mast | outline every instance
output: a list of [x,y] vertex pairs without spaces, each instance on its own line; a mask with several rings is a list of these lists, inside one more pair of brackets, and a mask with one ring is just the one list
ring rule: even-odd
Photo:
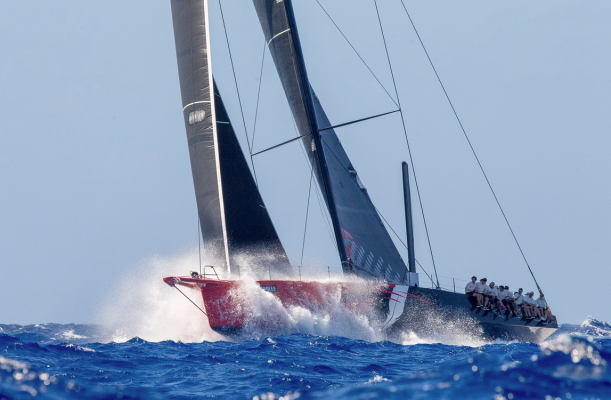
[[414,237],[413,232],[413,225],[411,201],[410,187],[409,178],[408,165],[406,162],[402,162],[403,181],[404,201],[406,222],[408,253],[408,268],[410,273],[416,273],[415,262]]
[[296,64],[299,72],[300,84],[303,89],[303,93],[305,101],[306,114],[314,146],[314,155],[318,168],[320,172],[321,184],[324,190],[329,212],[331,218],[343,271],[346,273],[352,272],[348,260],[343,242],[343,236],[331,185],[329,173],[324,155],[324,149],[320,134],[314,107],[313,95],[307,74],[293,9],[292,0],[285,0],[286,12],[291,36],[294,46]]

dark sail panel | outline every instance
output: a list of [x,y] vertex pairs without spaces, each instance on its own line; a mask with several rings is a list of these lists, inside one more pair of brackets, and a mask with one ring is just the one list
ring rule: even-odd
[[[360,276],[362,271],[376,277],[382,277],[388,281],[403,282],[406,277],[407,268],[388,233],[356,171],[333,129],[320,131],[324,152],[338,214],[340,219],[344,244],[347,254],[354,268],[358,269]],[[323,128],[331,125],[317,97],[314,104],[319,126]]]
[[220,176],[218,150],[216,143],[214,107],[212,100],[212,80],[208,55],[208,41],[206,25],[207,16],[204,1],[180,0],[172,0],[171,4],[184,118],[187,136],[198,210],[206,255],[216,265],[229,269],[229,261],[226,243],[226,235],[224,223],[223,202],[220,184]]
[[251,267],[273,272],[275,278],[288,277],[292,271],[290,264],[257,188],[218,91],[213,81],[209,51],[207,0],[171,0],[184,117],[186,129],[198,210],[206,255],[215,265],[223,267],[231,274],[237,275],[237,263],[244,259]]
[[[235,271],[243,257],[250,258],[250,266],[254,271],[256,277],[267,277],[269,269],[274,279],[292,276],[292,268],[257,187],[228,116],[217,87],[215,83],[215,104],[221,179],[230,262]],[[251,260],[256,257],[256,261]]]
[[[318,131],[331,125],[320,103],[315,97],[308,82],[300,48],[290,0],[253,0],[265,36],[300,134],[305,136],[303,141],[318,182],[324,195],[330,213],[336,215],[334,222],[337,240],[344,245],[340,252],[345,272],[353,272],[363,277],[400,282],[406,282],[407,269],[349,159],[333,129]],[[309,104],[308,96],[313,99]],[[312,129],[312,117],[315,125]]]

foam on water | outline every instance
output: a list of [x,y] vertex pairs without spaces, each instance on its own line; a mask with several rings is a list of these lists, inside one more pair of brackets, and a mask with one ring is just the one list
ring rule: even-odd
[[[477,347],[459,346],[436,343],[413,343],[406,345],[388,342],[371,342],[335,336],[312,335],[296,333],[240,342],[184,343],[169,341],[153,343],[138,338],[121,343],[99,343],[93,326],[48,324],[35,326],[1,325],[0,342],[0,398],[28,398],[35,397],[55,399],[160,398],[195,398],[206,396],[221,398],[276,399],[280,398],[321,399],[389,398],[450,399],[467,396],[471,399],[519,399],[523,398],[606,399],[611,385],[611,333],[605,329],[606,323],[591,318],[580,326],[564,326],[556,336],[538,346],[530,343],[492,343]],[[71,332],[86,339],[68,339],[72,343],[58,342],[64,332]],[[286,317],[290,327],[294,316],[288,311]]]
[[[183,343],[208,341],[213,342],[224,338],[211,330],[206,317],[176,290],[163,283],[162,278],[168,276],[183,276],[199,266],[199,258],[196,250],[172,257],[154,257],[128,270],[118,279],[115,287],[108,291],[108,295],[102,302],[97,320],[105,328],[104,341],[124,342],[136,337],[152,342],[157,342],[169,340]],[[203,309],[203,301],[195,290],[180,289],[196,304]]]
[[86,339],[89,337],[81,335],[75,333],[73,329],[71,329],[60,333],[59,336],[63,339],[67,340],[78,339]]
[[[342,305],[340,289],[327,298],[327,305],[323,308],[313,310],[302,307],[284,307],[273,294],[262,289],[256,282],[253,271],[261,271],[262,266],[256,263],[265,257],[249,254],[240,254],[241,284],[230,296],[241,299],[246,317],[242,339],[261,339],[269,336],[298,333],[314,335],[337,336],[374,342],[388,340],[405,345],[411,344],[438,343],[476,347],[487,343],[482,339],[481,330],[471,319],[455,315],[448,316],[427,310],[420,316],[430,332],[425,337],[411,332],[403,332],[387,337],[380,325],[372,315],[350,311]],[[199,257],[196,249],[171,257],[155,257],[126,270],[123,276],[118,277],[116,285],[102,302],[97,320],[104,328],[101,334],[103,342],[125,342],[136,337],[152,342],[171,341],[187,343],[210,342],[230,339],[212,331],[206,317],[176,290],[171,288],[161,280],[166,276],[184,276],[191,270],[199,269]],[[180,290],[203,310],[203,302],[199,291],[181,287]],[[338,276],[330,279],[327,274],[320,276],[308,276],[308,281],[339,282]],[[75,332],[64,332],[66,340]],[[346,277],[343,281],[359,279]]]
[[[330,297],[326,297],[327,302],[324,308],[314,310],[298,306],[284,307],[277,297],[261,288],[252,277],[248,276],[242,279],[240,286],[230,295],[242,300],[246,317],[244,337],[257,339],[282,334],[301,333],[305,334],[329,336],[339,336],[370,341],[380,341],[384,339],[381,328],[374,323],[369,315],[354,312],[347,309],[341,304],[341,290],[339,286]],[[330,281],[321,278],[321,282]]]
[[[170,276],[184,276],[191,270],[199,269],[199,258],[196,250],[172,257],[154,257],[128,270],[117,281],[116,287],[112,288],[102,303],[97,320],[104,328],[104,341],[124,342],[137,337],[153,342],[166,341],[195,342],[225,340],[229,339],[216,333],[210,329],[207,318],[179,293],[164,283],[161,277]],[[339,288],[329,301],[329,307],[315,311],[300,307],[284,307],[276,297],[259,286],[250,271],[261,270],[260,264],[249,264],[261,259],[250,254],[242,254],[240,260],[241,270],[241,283],[238,290],[231,295],[242,299],[247,317],[244,332],[244,339],[257,339],[280,334],[303,333],[317,335],[334,335],[370,341],[385,340],[381,329],[371,322],[370,316],[349,311],[341,305]],[[203,310],[203,302],[198,291],[185,288],[179,289]],[[308,279],[324,282],[339,281],[325,276]]]

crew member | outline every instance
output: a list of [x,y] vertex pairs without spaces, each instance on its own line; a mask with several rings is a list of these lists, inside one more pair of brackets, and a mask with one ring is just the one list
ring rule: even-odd
[[537,317],[537,309],[535,301],[533,298],[534,292],[528,292],[526,297],[524,297],[522,305],[524,310],[528,315],[527,319],[531,320]]
[[553,318],[551,311],[548,306],[543,293],[540,293],[540,297],[536,300],[535,301],[537,308],[541,316],[542,320],[546,321],[547,322],[552,322]]
[[513,298],[515,303],[519,310],[521,310],[522,314],[522,319],[526,319],[530,314],[525,311],[523,306],[524,304],[523,288],[519,288],[519,291],[514,293],[514,294]]
[[488,300],[484,295],[485,290],[487,286],[486,287],[487,278],[483,278],[476,284],[476,288],[474,294],[477,300],[477,307],[486,307],[487,305]]
[[495,308],[498,313],[499,306],[498,308],[498,296],[497,298],[498,291],[497,287],[496,287],[494,282],[491,282],[487,288],[485,294],[487,295],[488,299],[489,309],[491,310],[495,310]]
[[508,286],[504,286],[504,289],[501,285],[501,288],[503,288],[504,298],[501,300],[507,309],[506,316],[508,320],[509,314],[511,311],[512,317],[517,317],[517,307],[514,300],[513,296],[512,296]]
[[477,283],[476,284],[477,279],[475,275],[471,278],[471,282],[467,283],[467,284],[465,288],[465,293],[469,301],[474,309],[477,305],[477,300],[474,295],[475,289],[476,291]]

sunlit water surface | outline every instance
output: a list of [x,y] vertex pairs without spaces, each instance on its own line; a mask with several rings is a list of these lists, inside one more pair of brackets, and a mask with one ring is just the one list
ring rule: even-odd
[[[194,259],[192,254],[183,258],[155,259],[142,265],[142,271],[125,277],[102,303],[96,325],[0,325],[0,399],[46,398],[51,399],[163,398],[282,399],[309,398],[358,399],[382,398],[413,399],[611,399],[611,326],[592,317],[577,326],[565,325],[542,345],[511,342],[487,342],[479,334],[478,329],[465,321],[442,319],[438,321],[431,314],[425,318],[427,324],[444,325],[433,337],[423,338],[408,332],[388,338],[365,316],[346,311],[339,303],[318,314],[296,307],[285,310],[271,293],[262,291],[254,281],[245,277],[242,291],[247,300],[251,322],[243,339],[231,341],[210,329],[204,316],[179,294],[158,279],[173,269],[187,272]],[[274,331],[258,329],[256,321],[273,319]],[[203,306],[197,293],[186,291],[193,301]]]
[[261,399],[324,398],[456,398],[467,395],[471,399],[556,399],[611,398],[611,326],[590,318],[580,326],[565,326],[542,345],[500,342],[494,343],[471,342],[447,344],[421,341],[414,335],[406,335],[401,342],[373,341],[351,338],[296,333],[232,342],[213,334],[211,341],[204,337],[189,343],[171,340],[149,341],[136,337],[126,338],[122,332],[98,325],[0,325],[0,398],[186,398],[257,398]]

